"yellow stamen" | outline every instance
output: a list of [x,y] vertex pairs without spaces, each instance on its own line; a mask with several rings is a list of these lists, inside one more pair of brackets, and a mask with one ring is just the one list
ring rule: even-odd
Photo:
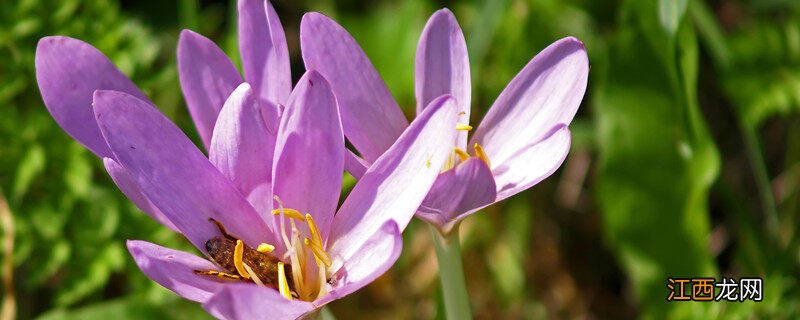
[[243,255],[244,245],[241,240],[237,240],[234,250],[234,265],[237,271],[242,277],[246,279],[250,279],[250,276],[247,271],[243,266]]
[[243,263],[243,266],[244,268],[250,276],[253,281],[259,286],[263,287],[265,286],[258,276],[255,273],[248,265]]
[[261,243],[257,248],[257,251],[263,253],[270,253],[274,251],[275,247],[274,245],[269,244],[265,243]]
[[469,125],[457,124],[456,129],[456,130],[463,131],[470,131],[474,128],[473,127]]
[[320,279],[319,284],[319,289],[316,297],[320,297],[325,295],[328,293],[327,288],[327,281],[325,281],[327,275],[326,268],[324,268],[321,262],[317,260],[318,272],[318,279]]
[[315,258],[323,263],[327,267],[331,266],[332,262],[329,256],[322,247],[318,245],[311,240],[307,238],[304,239],[304,244],[310,248],[314,254]]
[[310,230],[312,238],[312,241],[321,247],[322,247],[322,241],[321,236],[310,213],[305,214],[305,218]]
[[479,143],[475,143],[474,145],[474,149],[477,157],[484,161],[487,165],[487,166],[491,167],[491,165],[490,161],[483,148]]
[[470,157],[468,153],[463,150],[459,148],[455,148],[454,151],[457,156],[462,160],[460,161],[466,161]]
[[279,291],[281,295],[282,295],[289,300],[293,299],[289,288],[287,279],[285,274],[284,263],[282,262],[278,262],[278,269],[279,287]]
[[455,157],[453,153],[449,153],[445,163],[441,170],[442,173],[451,169],[455,166]]
[[281,214],[281,210],[282,210],[284,215],[289,218],[292,218],[297,220],[304,221],[304,217],[298,210],[287,208],[284,208],[280,209],[273,209],[272,212],[273,215],[277,215]]

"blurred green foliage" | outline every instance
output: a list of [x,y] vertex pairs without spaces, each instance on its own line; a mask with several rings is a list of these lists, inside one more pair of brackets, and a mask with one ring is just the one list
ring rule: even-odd
[[[585,41],[592,66],[585,102],[571,127],[575,141],[569,158],[558,174],[530,190],[467,219],[462,227],[465,270],[475,315],[481,318],[701,318],[800,318],[800,232],[800,8],[795,1],[700,0],[616,1],[569,0],[369,1],[274,1],[288,35],[295,79],[302,75],[297,33],[302,12],[318,10],[335,18],[356,37],[408,115],[414,111],[413,76],[416,42],[428,16],[440,7],[451,7],[463,28],[471,56],[475,125],[505,85],[538,51],[559,38],[571,35]],[[9,201],[15,222],[14,274],[19,318],[70,319],[208,318],[201,308],[162,289],[142,275],[125,250],[125,239],[143,239],[170,247],[193,251],[185,240],[141,214],[114,186],[97,158],[62,132],[48,114],[37,91],[33,62],[36,43],[42,36],[59,34],[79,38],[99,48],[139,85],[166,114],[197,141],[176,80],[175,45],[180,28],[191,28],[211,37],[237,62],[234,1],[134,1],[25,0],[0,2],[0,188]],[[393,270],[360,293],[331,305],[340,319],[375,317],[442,318],[441,297],[437,296],[436,266],[427,226],[415,220],[405,234],[405,252]],[[669,277],[764,276],[764,302],[724,303],[665,302]]]

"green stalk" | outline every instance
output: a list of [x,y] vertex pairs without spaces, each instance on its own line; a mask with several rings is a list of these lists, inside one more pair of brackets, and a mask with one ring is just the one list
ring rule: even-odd
[[756,130],[754,126],[742,120],[740,122],[743,132],[746,149],[755,176],[757,189],[760,197],[762,209],[767,221],[767,231],[772,240],[777,243],[779,227],[779,220],[772,188],[764,159],[762,155],[762,150]]
[[439,268],[439,277],[444,300],[446,319],[472,319],[469,297],[467,291],[461,258],[461,251],[458,234],[458,226],[456,226],[446,236],[439,232],[435,227],[431,226],[432,234],[435,246]]

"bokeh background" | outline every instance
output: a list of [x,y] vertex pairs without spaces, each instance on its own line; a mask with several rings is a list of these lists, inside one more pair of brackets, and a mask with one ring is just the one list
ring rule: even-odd
[[[304,11],[320,11],[334,18],[355,36],[409,116],[413,111],[413,64],[418,37],[429,15],[445,5],[454,11],[465,33],[471,61],[473,85],[473,125],[477,123],[507,82],[539,51],[556,39],[571,35],[585,41],[592,65],[587,95],[571,128],[575,139],[569,157],[558,173],[535,187],[464,221],[461,231],[466,275],[475,316],[484,319],[545,318],[587,319],[692,318],[792,319],[800,317],[800,195],[800,2],[789,0],[657,0],[625,1],[565,0],[378,1],[368,0],[316,1],[273,1],[287,32],[295,79],[302,74],[297,27]],[[0,204],[4,311],[13,303],[18,319],[208,319],[200,306],[183,300],[148,280],[137,268],[125,249],[125,239],[143,239],[174,248],[193,250],[186,240],[141,214],[114,186],[98,159],[66,135],[51,118],[41,100],[33,73],[36,41],[46,35],[69,35],[93,44],[111,58],[172,119],[198,142],[178,84],[175,53],[179,30],[189,28],[210,37],[238,63],[234,1],[1,0],[0,5],[0,187],[8,205]],[[444,319],[430,230],[421,221],[414,221],[406,232],[404,254],[390,272],[360,292],[329,306],[338,319]],[[764,277],[764,302],[666,302],[669,277]]]

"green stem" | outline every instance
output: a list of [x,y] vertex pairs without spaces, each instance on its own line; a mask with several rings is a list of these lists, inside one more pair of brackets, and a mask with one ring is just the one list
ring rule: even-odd
[[458,226],[456,226],[446,235],[441,234],[435,227],[431,226],[432,234],[435,246],[439,268],[439,272],[441,288],[443,293],[446,317],[448,319],[472,319],[469,298],[465,282],[461,257],[461,252],[458,234]]
[[767,227],[768,233],[773,241],[777,240],[779,225],[779,220],[772,188],[764,159],[762,155],[762,151],[755,128],[745,121],[740,121],[742,128],[747,152],[753,168],[756,181],[756,185],[759,193],[763,212],[767,221]]

